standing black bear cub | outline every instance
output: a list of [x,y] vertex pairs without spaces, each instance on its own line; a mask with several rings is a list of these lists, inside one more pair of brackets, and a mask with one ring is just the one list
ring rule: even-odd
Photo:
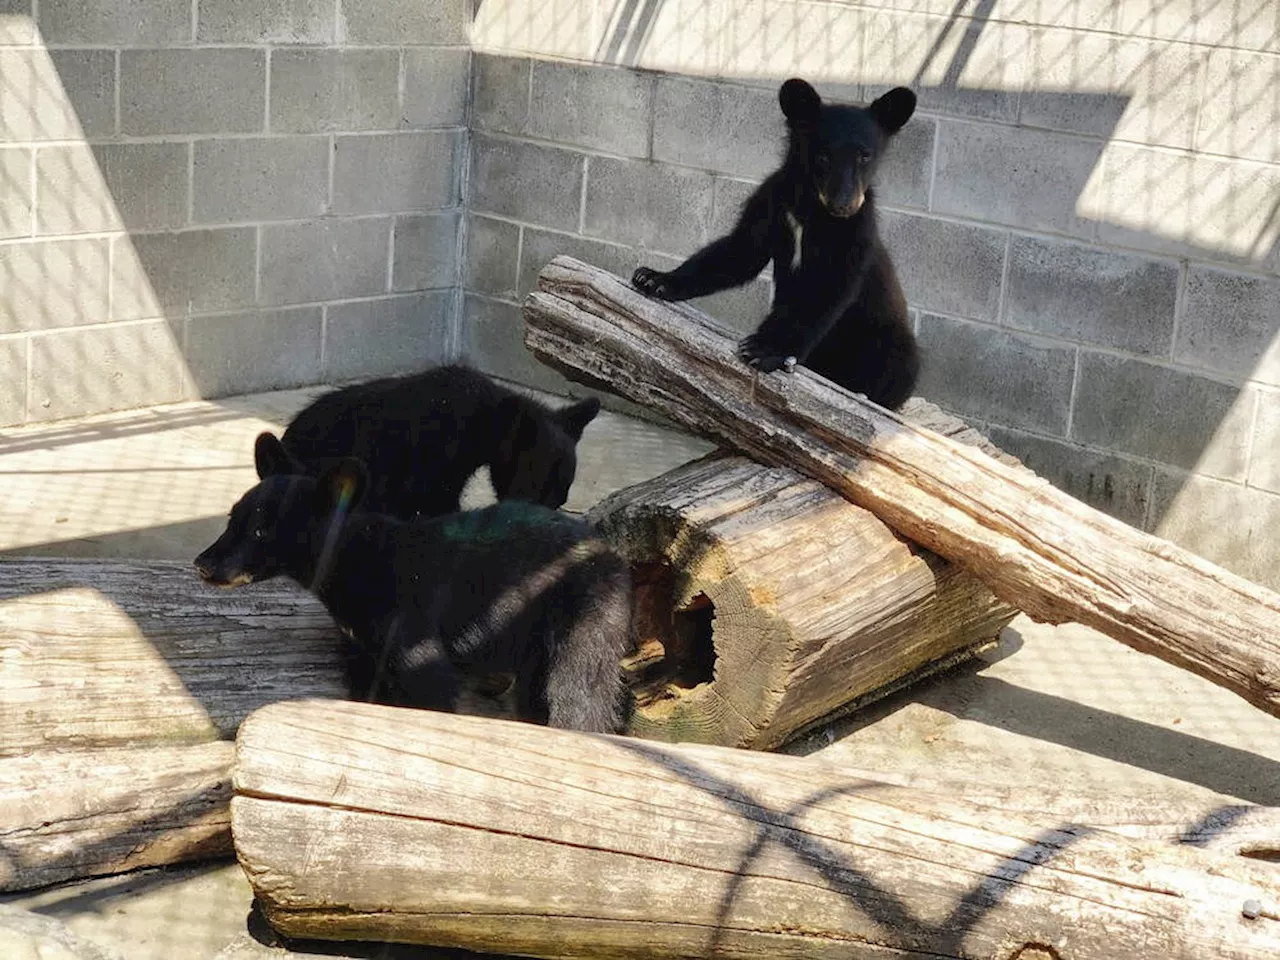
[[365,509],[407,518],[419,514],[431,516],[456,511],[466,482],[478,468],[487,464],[496,498],[522,500],[558,509],[566,500],[576,472],[576,444],[601,407],[593,397],[555,411],[499,384],[480,372],[461,365],[446,365],[410,375],[380,379],[343,387],[323,395],[296,416],[272,450],[291,472],[313,475],[349,455],[365,463],[371,476]]
[[628,565],[584,523],[560,512],[525,502],[509,501],[475,511],[404,521],[358,509],[368,478],[359,460],[343,459],[315,477],[274,472],[284,461],[265,439],[256,451],[261,481],[233,507],[225,532],[194,561],[200,575],[213,584],[229,586],[285,575],[315,593],[353,645],[349,666],[354,697],[381,703],[453,711],[465,676],[513,674],[520,718],[587,732],[618,732],[622,725],[625,700],[620,663],[631,647],[632,587]]
[[784,164],[747,200],[733,232],[697,252],[676,269],[665,273],[642,267],[635,272],[632,283],[643,292],[666,301],[691,299],[750,282],[772,258],[776,296],[769,314],[756,331],[739,343],[739,357],[760,371],[776,371],[790,357],[819,374],[890,409],[896,409],[912,394],[920,364],[904,298],[889,256],[878,235],[871,180],[887,142],[913,114],[917,98],[908,88],[895,88],[865,107],[825,104],[807,81],[791,78],[780,87],[779,100],[790,133]]

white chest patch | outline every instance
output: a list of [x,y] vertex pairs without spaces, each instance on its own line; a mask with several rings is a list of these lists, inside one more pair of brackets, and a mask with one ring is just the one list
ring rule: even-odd
[[803,225],[789,209],[785,213],[787,223],[793,235],[794,247],[791,262],[791,270],[796,271],[800,268],[802,260],[802,253]]

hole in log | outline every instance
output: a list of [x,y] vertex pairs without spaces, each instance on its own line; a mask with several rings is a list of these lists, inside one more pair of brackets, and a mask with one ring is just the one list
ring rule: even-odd
[[623,668],[638,707],[644,707],[659,700],[676,697],[680,693],[713,680],[716,655],[713,640],[715,609],[709,598],[700,593],[678,610],[675,605],[675,576],[671,566],[660,561],[636,564],[632,569],[635,592],[635,625],[638,641],[637,650],[623,662]]
[[1260,861],[1280,864],[1280,849],[1258,848],[1254,849],[1241,850],[1239,856]]

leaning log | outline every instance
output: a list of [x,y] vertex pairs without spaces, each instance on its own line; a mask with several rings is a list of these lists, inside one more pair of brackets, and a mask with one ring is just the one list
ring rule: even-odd
[[954,799],[841,775],[800,758],[573,733],[517,723],[356,704],[302,702],[270,706],[248,718],[238,736],[231,818],[236,851],[270,923],[288,937],[398,941],[549,958],[805,957],[874,960],[897,957],[1088,960],[1248,960],[1280,954],[1280,877],[1269,865],[1125,839],[1059,823],[1004,815]]
[[803,369],[758,377],[734,357],[735,335],[692,308],[650,300],[611,274],[567,257],[557,257],[541,272],[538,288],[525,300],[526,343],[539,359],[576,381],[606,389],[650,407],[698,433],[724,441],[763,462],[790,467],[821,482],[874,513],[900,533],[970,571],[1006,601],[1043,622],[1077,621],[1219,684],[1273,715],[1280,715],[1280,596],[1152,535],[1144,534],[1079,502],[1023,468],[1003,464],[977,450],[925,430]]
[[647,738],[763,749],[775,747],[820,721],[889,693],[899,685],[950,665],[993,641],[1017,613],[972,576],[928,552],[912,548],[874,516],[818,483],[786,469],[715,454],[614,494],[592,510],[588,517],[630,564],[636,586],[638,652],[625,663],[636,705],[628,731]]

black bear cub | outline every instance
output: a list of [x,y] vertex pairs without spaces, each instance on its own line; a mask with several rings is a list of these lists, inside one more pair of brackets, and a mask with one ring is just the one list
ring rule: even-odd
[[346,456],[358,458],[367,466],[370,482],[365,501],[366,510],[408,518],[418,514],[436,515],[457,511],[464,486],[477,469],[487,464],[496,498],[523,500],[558,509],[565,502],[576,473],[576,444],[601,407],[599,401],[591,397],[556,411],[503,386],[478,371],[459,365],[446,365],[411,375],[380,379],[336,389],[318,398],[294,418],[282,436],[283,457],[292,472],[314,475]]
[[628,565],[584,523],[560,512],[525,502],[509,501],[479,510],[407,521],[358,509],[369,478],[359,460],[343,459],[315,477],[272,471],[280,461],[272,438],[259,440],[259,482],[233,507],[225,532],[194,561],[202,578],[226,587],[285,574],[315,593],[352,644],[351,679],[355,698],[387,704],[453,711],[463,676],[514,675],[516,704],[521,719],[582,731],[617,732],[622,728],[625,699],[620,662],[631,648],[632,588]]
[[737,353],[743,361],[764,372],[780,369],[790,357],[818,374],[889,409],[896,409],[910,396],[918,377],[919,357],[905,302],[892,262],[878,235],[871,180],[887,143],[915,112],[916,96],[906,87],[892,89],[865,108],[824,103],[808,82],[791,78],[780,87],[779,101],[788,126],[789,140],[785,161],[745,203],[735,228],[668,273],[641,267],[634,273],[633,284],[646,294],[669,301],[691,299],[750,282],[772,258],[775,295],[770,312],[754,333],[742,340]]

